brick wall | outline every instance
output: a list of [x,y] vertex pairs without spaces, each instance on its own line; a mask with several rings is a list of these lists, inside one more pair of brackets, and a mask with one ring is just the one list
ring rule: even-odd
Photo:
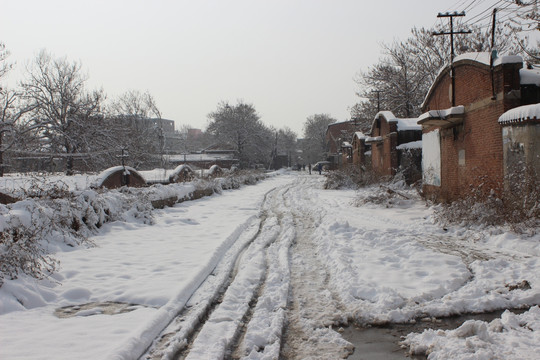
[[[494,71],[493,84],[489,66],[468,60],[455,63],[455,105],[465,105],[464,123],[447,128],[439,127],[441,136],[441,186],[424,186],[424,192],[428,198],[436,198],[441,201],[453,201],[470,195],[472,190],[478,191],[485,196],[494,190],[498,195],[502,195],[503,165],[503,157],[502,134],[498,119],[501,114],[519,104],[514,95],[519,88],[519,69],[522,64],[506,64],[497,66]],[[451,108],[450,87],[451,81],[448,71],[441,75],[429,94],[423,111]],[[423,132],[431,131],[434,127],[424,127]]]

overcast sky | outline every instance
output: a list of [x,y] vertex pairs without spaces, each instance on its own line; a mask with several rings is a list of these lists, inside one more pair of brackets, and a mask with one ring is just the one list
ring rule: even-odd
[[[90,1],[68,0],[4,0],[0,9],[0,40],[11,53],[9,59],[19,70],[43,48],[57,57],[65,56],[72,61],[80,61],[89,77],[88,88],[103,88],[111,99],[128,90],[148,91],[154,96],[164,118],[175,120],[178,129],[182,124],[204,129],[208,123],[207,114],[214,110],[220,101],[235,102],[240,99],[254,105],[264,123],[280,128],[287,126],[301,135],[304,122],[308,116],[318,113],[327,113],[341,121],[350,119],[349,108],[356,102],[354,76],[377,62],[380,56],[380,44],[406,39],[412,27],[432,27],[437,22],[436,13],[463,9],[475,2],[471,0],[251,0],[94,0]],[[8,80],[11,87],[18,75],[14,71]]]

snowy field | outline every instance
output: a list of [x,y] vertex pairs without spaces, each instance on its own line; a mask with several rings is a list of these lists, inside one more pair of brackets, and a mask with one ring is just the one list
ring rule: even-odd
[[520,308],[531,309],[518,316],[509,311],[492,322],[472,321],[455,330],[431,330],[407,336],[403,344],[413,353],[430,353],[429,359],[535,359],[540,351],[540,289],[540,235],[526,237],[502,228],[477,229],[443,228],[434,223],[431,209],[419,200],[399,200],[389,207],[370,203],[357,207],[352,204],[355,198],[377,192],[378,187],[360,190],[322,190],[323,176],[285,173],[253,185],[155,211],[153,225],[136,221],[106,223],[92,239],[96,246],[89,248],[67,248],[57,254],[61,269],[48,279],[39,281],[23,276],[16,280],[7,280],[0,289],[0,357],[7,359],[170,359],[179,357],[190,359],[240,358],[245,359],[315,359],[346,358],[353,346],[342,338],[337,329],[353,322],[364,325],[394,322],[406,323],[458,314]]

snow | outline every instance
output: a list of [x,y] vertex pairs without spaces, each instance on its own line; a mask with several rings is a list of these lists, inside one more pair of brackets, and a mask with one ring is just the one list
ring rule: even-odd
[[131,173],[140,174],[138,171],[131,167],[127,166],[114,166],[116,167],[112,167],[105,170],[99,174],[96,180],[95,186],[97,187],[101,187],[104,181],[112,174],[119,171],[124,171],[127,176]]
[[520,84],[523,85],[535,85],[540,87],[540,69],[536,68],[537,69],[529,69],[524,68],[520,69]]
[[398,131],[402,131],[415,130],[420,131],[422,126],[417,124],[418,120],[418,118],[398,118],[394,120],[398,121],[397,122],[397,127]]
[[365,139],[368,137],[362,132],[358,131],[354,133],[354,137],[357,137],[359,139]]
[[[486,65],[490,65],[491,57],[491,52],[467,52],[469,53],[460,54],[454,58],[454,63],[463,60],[471,60],[482,63]],[[517,55],[499,55],[494,59],[493,65],[496,66],[501,64],[516,63],[522,63],[523,61],[522,57]]]
[[375,117],[376,120],[379,116],[383,116],[388,122],[393,122],[397,123],[397,130],[400,131],[417,130],[421,130],[421,126],[417,124],[418,118],[396,118],[394,114],[390,111],[380,111]]
[[531,105],[526,105],[514,108],[502,114],[499,118],[499,123],[502,124],[517,123],[529,120],[540,119],[540,104],[533,104]]
[[457,329],[444,331],[429,329],[420,334],[409,334],[403,343],[411,347],[411,353],[429,353],[429,360],[450,359],[530,359],[538,357],[531,350],[537,348],[540,343],[540,308],[536,306],[524,313],[517,315],[508,310],[503,313],[500,319],[496,319],[489,323],[476,320],[469,320]]
[[430,118],[436,118],[445,119],[453,115],[459,115],[464,113],[464,108],[463,104],[458,106],[452,107],[447,109],[439,110],[431,110],[419,116],[418,121]]
[[404,143],[397,146],[398,151],[399,150],[404,149],[421,149],[422,147],[422,140],[418,140],[416,141],[411,142],[407,143]]
[[82,174],[67,176],[60,174],[49,175],[45,176],[40,174],[25,174],[25,175],[17,173],[18,174],[6,174],[2,177],[0,177],[0,192],[4,192],[15,196],[19,196],[25,193],[40,190],[46,190],[54,187],[59,188],[64,188],[71,191],[87,189],[95,185],[97,181],[98,175],[86,174]]
[[[153,222],[149,223],[144,216],[132,216],[104,224],[90,240],[96,245],[91,247],[61,245],[61,240],[50,238],[50,245],[62,267],[49,278],[38,280],[25,276],[6,281],[0,289],[0,346],[3,358],[16,359],[133,359],[141,357],[163,331],[173,333],[161,356],[168,360],[191,340],[187,358],[222,358],[236,341],[240,325],[244,328],[236,357],[244,359],[271,359],[279,357],[289,310],[290,289],[298,285],[291,275],[291,262],[301,260],[323,280],[324,290],[309,283],[303,288],[322,300],[319,305],[305,301],[303,314],[315,314],[323,319],[351,319],[361,324],[414,321],[421,318],[534,306],[519,316],[506,311],[501,318],[490,323],[470,322],[455,330],[431,330],[408,336],[404,343],[414,352],[431,351],[430,358],[474,359],[489,358],[490,354],[504,354],[507,359],[535,358],[540,337],[540,292],[540,235],[519,235],[506,228],[471,229],[458,226],[443,228],[432,220],[433,209],[420,200],[402,200],[391,204],[367,202],[355,207],[353,199],[375,197],[380,189],[373,187],[357,190],[322,190],[323,176],[295,173],[272,177],[257,184],[154,211]],[[330,326],[340,323],[317,318],[303,324],[308,348],[323,342],[334,348],[351,346]],[[0,224],[7,224],[7,218],[29,223],[28,203],[21,202],[0,210]],[[300,238],[309,245],[313,259],[299,258],[292,250]],[[189,192],[193,185],[154,186],[154,196],[163,196],[170,188]],[[192,311],[184,314],[179,326],[173,319],[184,309]],[[207,310],[214,301],[219,304],[203,323]],[[114,206],[117,192],[110,192],[110,207]],[[330,302],[339,302],[339,314],[330,306]],[[189,335],[201,324],[194,339]]]
[[228,153],[221,154],[219,153],[200,153],[202,154],[197,154],[175,155],[167,155],[167,159],[172,162],[180,162],[184,161],[191,162],[195,162],[199,161],[202,162],[206,161],[227,160],[234,160],[234,154]]
[[379,142],[383,140],[382,136],[379,136],[375,137],[370,137],[366,138],[366,143],[377,142]]
[[[158,168],[152,170],[144,171],[139,171],[139,174],[148,182],[165,182],[169,180],[169,176],[177,172],[178,166],[177,168],[173,170]],[[183,166],[188,166],[186,165],[181,165],[178,167]]]

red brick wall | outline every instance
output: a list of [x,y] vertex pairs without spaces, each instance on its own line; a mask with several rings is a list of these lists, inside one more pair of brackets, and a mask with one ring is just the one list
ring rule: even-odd
[[379,116],[379,122],[380,126],[373,129],[372,137],[382,136],[383,140],[382,143],[372,144],[372,168],[375,173],[380,176],[391,176],[395,175],[398,165],[398,156],[396,148],[397,146],[397,126],[395,122],[388,122],[384,116]]
[[360,166],[364,165],[365,161],[365,141],[366,140],[355,137],[353,140],[353,165],[358,166]]
[[[427,197],[436,198],[441,201],[452,201],[469,196],[473,188],[485,196],[493,190],[500,196],[502,192],[503,164],[502,132],[498,121],[500,115],[518,104],[512,97],[511,90],[519,89],[519,72],[520,64],[506,64],[495,68],[494,81],[497,100],[492,100],[493,94],[491,73],[488,66],[467,60],[455,64],[455,91],[456,105],[465,105],[464,119],[463,124],[448,128],[441,128],[441,187],[425,186],[424,191]],[[451,107],[449,92],[451,80],[447,71],[435,84],[423,110],[447,109]],[[424,132],[431,131],[432,127],[423,129]],[[462,157],[460,164],[460,153]]]

